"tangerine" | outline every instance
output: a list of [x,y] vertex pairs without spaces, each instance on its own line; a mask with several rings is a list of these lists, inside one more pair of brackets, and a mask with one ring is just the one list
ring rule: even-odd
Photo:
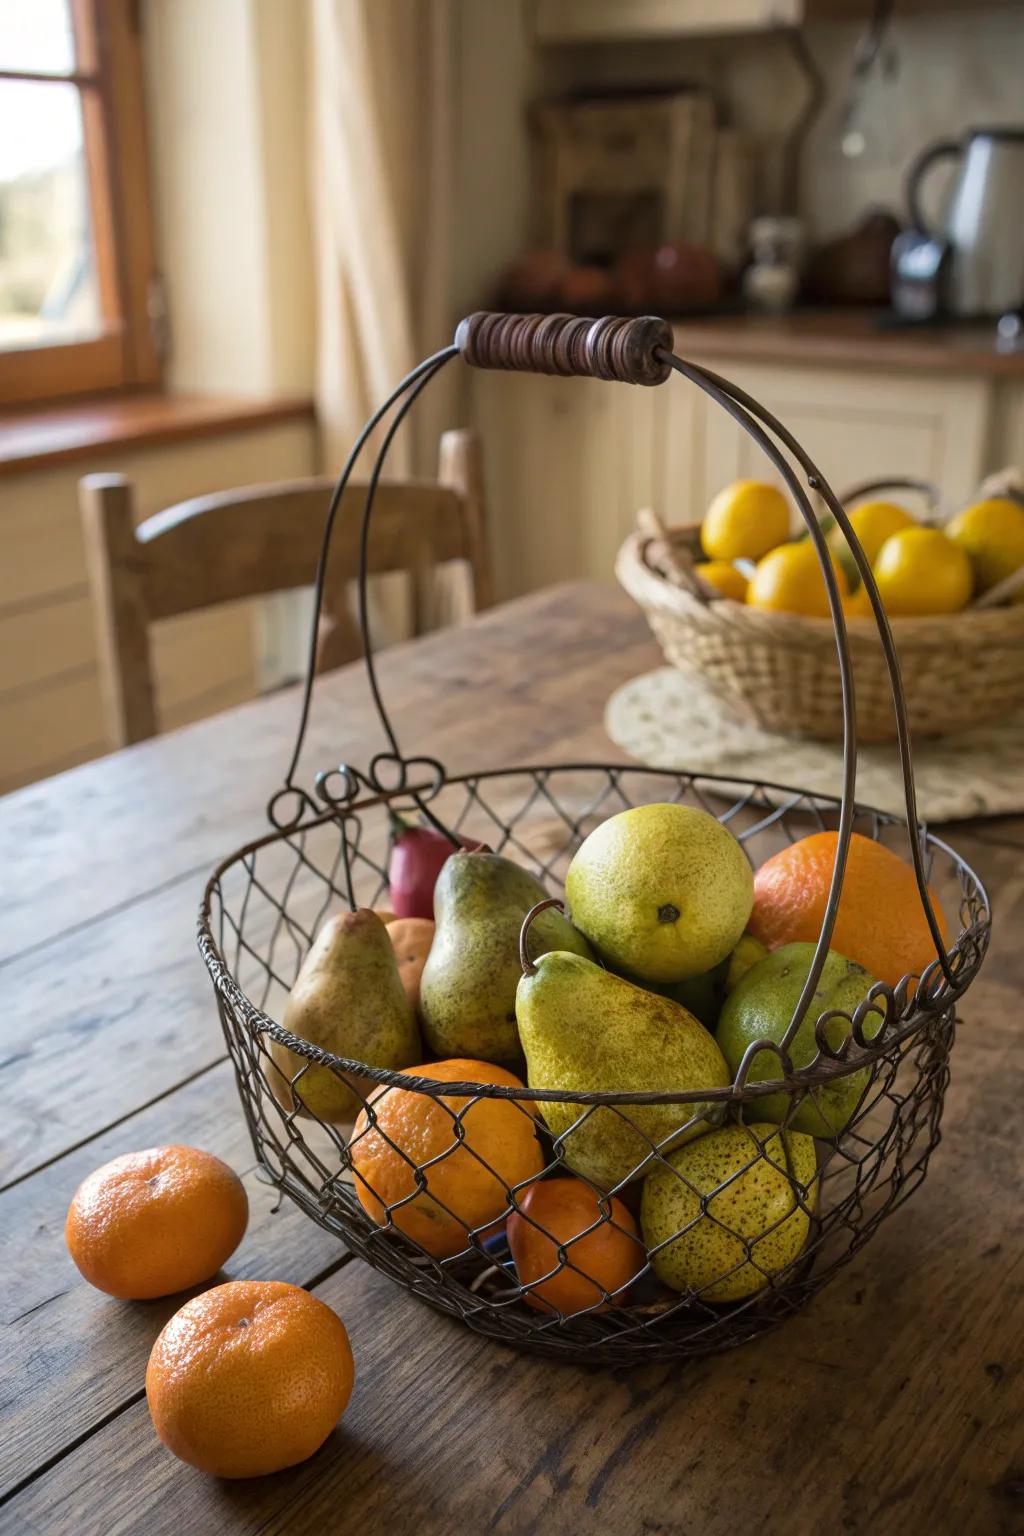
[[509,1246],[521,1286],[528,1287],[524,1299],[535,1310],[569,1317],[585,1311],[602,1311],[625,1302],[626,1289],[647,1263],[633,1216],[618,1198],[598,1194],[580,1178],[558,1177],[536,1182],[518,1197],[518,1210],[509,1217],[507,1228]]
[[[895,987],[905,975],[920,975],[937,956],[912,868],[887,847],[856,832],[852,834],[838,914],[830,943],[833,950],[864,967],[872,976]],[[832,831],[811,834],[770,857],[754,875],[754,907],[747,929],[771,950],[792,942],[814,942],[819,938],[835,861],[838,834]],[[944,944],[948,941],[946,919],[933,893],[929,891]]]
[[243,1183],[229,1166],[209,1152],[186,1146],[170,1145],[123,1155],[95,1170],[81,1183],[72,1200],[66,1217],[65,1236],[70,1255],[84,1278],[100,1290],[121,1299],[150,1299],[175,1293],[210,1279],[232,1254],[244,1235],[248,1218],[248,1202]]
[[[450,1257],[468,1248],[470,1232],[482,1235],[503,1217],[509,1206],[508,1190],[537,1177],[544,1165],[528,1101],[431,1094],[394,1087],[377,1089],[357,1118],[350,1143],[356,1194],[365,1210],[379,1225],[391,1224],[436,1257]],[[523,1083],[512,1073],[487,1062],[456,1058],[407,1069],[409,1074],[441,1082],[474,1082],[522,1089]]]
[[146,1395],[157,1436],[177,1457],[212,1475],[231,1478],[258,1476],[287,1468],[310,1457],[326,1441],[348,1404],[354,1380],[353,1358],[345,1326],[328,1306],[299,1287],[278,1281],[244,1281],[224,1283],[190,1300],[169,1320],[153,1346],[146,1373]]

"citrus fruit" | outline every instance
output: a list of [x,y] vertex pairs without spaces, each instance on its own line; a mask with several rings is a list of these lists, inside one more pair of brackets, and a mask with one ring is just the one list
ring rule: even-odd
[[847,619],[864,618],[873,619],[873,611],[866,588],[861,582],[843,603],[843,610]]
[[[937,956],[911,867],[885,846],[854,832],[851,841],[837,918],[830,947],[893,987],[906,975],[920,975]],[[813,833],[771,856],[755,874],[753,911],[747,928],[771,950],[795,942],[816,942],[820,934],[837,848],[837,832]],[[947,926],[941,909],[930,892],[942,939],[947,942]]]
[[[814,617],[830,617],[826,587],[813,543],[809,539],[782,545],[773,549],[759,561],[748,589],[747,604],[760,609]],[[849,594],[849,583],[833,555],[832,560],[841,598],[845,600]]]
[[[966,551],[972,566],[977,591],[983,592],[1010,576],[1024,563],[1024,508],[1008,497],[993,497],[981,501],[963,510],[947,525],[946,533]],[[1024,601],[1024,593],[1019,589],[1013,600]]]
[[[455,1255],[470,1246],[470,1232],[480,1236],[503,1217],[509,1207],[507,1190],[537,1177],[544,1165],[528,1101],[429,1094],[389,1086],[375,1092],[357,1118],[350,1143],[356,1193],[365,1210],[378,1224],[391,1224],[437,1258]],[[521,1088],[525,1085],[509,1071],[482,1061],[458,1058],[407,1069],[409,1074],[441,1082],[467,1082]]]
[[[880,500],[863,503],[848,514],[850,521],[870,565],[873,565],[883,545],[892,534],[906,528],[915,526],[915,520],[907,510],[896,503]],[[856,565],[844,534],[837,526],[829,534],[829,541],[852,581],[859,580]],[[849,568],[843,558],[844,553],[849,559]]]
[[436,925],[432,919],[413,917],[396,919],[388,926],[388,934],[394,951],[400,977],[409,1002],[414,1009],[419,1009],[421,977],[432,945]]
[[697,563],[694,567],[695,572],[700,578],[726,597],[739,602],[745,602],[748,585],[746,577],[732,564],[726,561],[714,561]]
[[524,1299],[535,1310],[572,1316],[588,1310],[601,1311],[626,1301],[625,1289],[646,1265],[646,1254],[640,1245],[635,1221],[622,1202],[613,1197],[600,1197],[585,1181],[572,1177],[560,1177],[536,1182],[518,1196],[519,1209],[509,1217],[507,1228],[509,1246],[521,1286],[530,1287]]
[[352,1354],[345,1326],[329,1306],[295,1285],[270,1281],[247,1281],[222,1284],[190,1300],[169,1320],[152,1348],[146,1373],[146,1395],[157,1436],[176,1456],[210,1474],[231,1479],[273,1473],[307,1459],[324,1443],[347,1406],[355,1377]]
[[729,562],[741,558],[756,560],[789,537],[790,507],[784,495],[773,485],[750,480],[742,480],[729,485],[717,494],[708,507],[701,526],[701,544],[709,560]]
[[939,529],[917,526],[894,533],[884,544],[872,568],[885,609],[890,616],[921,616],[956,612],[964,607],[970,599],[973,585],[971,563],[963,547]]
[[79,1185],[66,1215],[65,1238],[71,1257],[86,1280],[99,1289],[120,1299],[149,1299],[168,1295],[210,1279],[234,1251],[245,1232],[248,1216],[248,1200],[240,1179],[222,1160],[207,1152],[187,1146],[169,1145],[123,1155],[95,1170]]
[[646,1178],[641,1201],[641,1223],[653,1270],[664,1284],[679,1292],[694,1292],[706,1301],[731,1302],[755,1294],[769,1284],[770,1277],[792,1263],[804,1247],[817,1188],[816,1150],[812,1137],[764,1122],[717,1129],[667,1156]]
[[[715,1036],[734,1077],[753,1041],[769,1040],[781,1046],[812,966],[816,945],[808,942],[782,945],[750,968],[725,1002]],[[787,1051],[795,1071],[809,1067],[819,1055],[819,1019],[829,1014],[820,1027],[830,1049],[838,1052],[849,1035],[852,1016],[874,985],[874,978],[862,967],[830,948],[813,994]],[[832,1078],[800,1095],[783,1091],[756,1099],[757,1117],[822,1139],[840,1135],[857,1109],[872,1077],[869,1067]],[[781,1076],[779,1056],[763,1049],[749,1063],[747,1083],[768,1082]],[[863,1038],[872,1040],[884,1022],[881,1011],[870,1010],[863,1019]]]

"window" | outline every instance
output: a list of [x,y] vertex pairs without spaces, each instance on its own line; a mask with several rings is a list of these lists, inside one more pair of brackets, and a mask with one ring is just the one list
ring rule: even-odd
[[137,0],[0,0],[0,406],[157,382],[159,359],[154,325],[157,294],[149,213]]

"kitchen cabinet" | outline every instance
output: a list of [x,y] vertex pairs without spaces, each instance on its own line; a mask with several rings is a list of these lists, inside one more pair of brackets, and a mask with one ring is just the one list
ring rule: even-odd
[[[668,522],[698,521],[713,494],[732,479],[748,477],[779,479],[754,442],[697,388],[677,378],[654,390],[596,381],[481,372],[472,374],[473,410],[485,444],[493,551],[499,597],[515,595],[557,580],[610,576],[618,546],[634,526],[638,508],[650,504]],[[798,438],[837,491],[866,478],[903,474],[936,482],[950,511],[970,497],[984,475],[1012,463],[1024,465],[1024,381],[976,372],[810,365],[726,357],[696,349],[688,335],[684,354],[732,380],[768,406]]]

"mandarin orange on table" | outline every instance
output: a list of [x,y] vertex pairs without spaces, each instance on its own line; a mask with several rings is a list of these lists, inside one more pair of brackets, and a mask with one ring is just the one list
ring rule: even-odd
[[269,1474],[307,1459],[324,1443],[347,1406],[354,1381],[353,1358],[345,1326],[328,1306],[301,1288],[278,1281],[226,1282],[190,1300],[170,1319],[153,1346],[146,1373],[146,1394],[157,1436],[176,1456],[209,1474],[230,1478]]
[[[357,1117],[350,1143],[356,1194],[367,1213],[380,1225],[391,1224],[435,1257],[451,1257],[469,1247],[471,1231],[479,1237],[501,1220],[510,1206],[508,1190],[539,1175],[544,1163],[532,1120],[532,1101],[429,1094],[389,1086],[373,1094],[367,1107]],[[406,1069],[409,1075],[444,1082],[462,1082],[521,1088],[525,1085],[512,1072],[483,1061],[457,1058]]]
[[557,1177],[537,1182],[517,1197],[519,1209],[509,1217],[507,1228],[509,1246],[521,1286],[530,1287],[523,1299],[535,1310],[572,1316],[588,1310],[600,1311],[625,1303],[627,1287],[645,1267],[647,1259],[632,1215],[618,1198],[601,1196],[584,1181],[574,1177]]
[[[839,909],[830,948],[864,967],[872,976],[895,987],[905,974],[919,975],[938,957],[911,866],[884,845],[854,832],[851,841]],[[820,934],[835,860],[838,833],[821,831],[804,838],[770,857],[754,875],[754,908],[747,929],[770,949],[794,942],[815,942]],[[948,944],[948,928],[940,905],[930,891],[943,942]]]
[[169,1145],[123,1155],[95,1170],[79,1185],[66,1216],[65,1235],[70,1255],[85,1279],[102,1291],[121,1299],[150,1299],[172,1294],[212,1278],[235,1250],[246,1230],[249,1203],[242,1182],[228,1165],[209,1152],[187,1146]]

